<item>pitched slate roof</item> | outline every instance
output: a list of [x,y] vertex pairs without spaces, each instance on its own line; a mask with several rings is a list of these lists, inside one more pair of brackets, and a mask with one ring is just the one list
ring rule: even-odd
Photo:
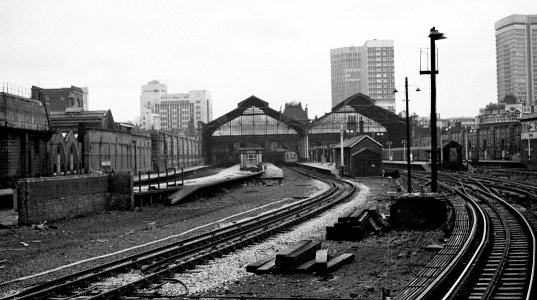
[[[365,139],[369,139],[380,146],[381,148],[382,146],[382,144],[378,142],[369,136],[367,135],[357,135],[359,136],[355,136],[345,139],[343,142],[343,148],[351,148],[361,141]],[[341,148],[341,146],[342,145],[338,144],[334,147],[337,148]]]
[[286,103],[284,109],[283,114],[290,118],[300,122],[302,123],[306,122],[306,124],[309,120],[307,114],[307,112],[302,108],[301,103],[295,104],[297,103]]

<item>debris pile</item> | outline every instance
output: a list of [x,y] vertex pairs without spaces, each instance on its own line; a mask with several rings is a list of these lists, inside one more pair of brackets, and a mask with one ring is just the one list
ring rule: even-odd
[[311,273],[315,272],[323,274],[329,273],[342,265],[354,261],[354,253],[346,253],[330,259],[327,250],[321,250],[321,241],[303,240],[284,250],[278,253],[274,256],[270,256],[257,261],[246,266],[246,271],[258,274],[263,274],[272,273],[279,274],[302,273]]
[[331,226],[326,227],[326,240],[345,241],[359,241],[369,234],[375,234],[380,235],[390,230],[390,226],[385,216],[379,213],[377,207],[371,207],[364,209],[357,209],[349,211],[338,218],[338,221]]

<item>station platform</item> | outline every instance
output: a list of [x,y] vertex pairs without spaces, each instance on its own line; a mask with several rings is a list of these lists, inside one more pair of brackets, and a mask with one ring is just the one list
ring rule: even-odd
[[[404,169],[406,170],[407,165],[407,161],[395,161],[383,160],[383,164],[384,168]],[[431,169],[429,163],[421,161],[411,161],[411,166],[412,170],[423,171],[429,171],[429,173]]]
[[262,163],[265,167],[264,174],[261,175],[261,178],[268,179],[280,180],[284,178],[284,175],[282,170],[271,163]]
[[196,166],[183,168],[181,173],[181,168],[175,168],[175,173],[174,175],[173,168],[167,171],[169,172],[163,172],[155,173],[157,172],[149,173],[143,173],[137,174],[133,176],[133,184],[136,185],[140,182],[144,184],[151,182],[156,182],[160,178],[161,180],[165,180],[167,175],[169,179],[174,177],[172,176],[177,176],[179,179],[183,174],[186,175],[195,174],[195,173],[206,169],[212,167],[207,165],[200,166]]
[[313,169],[317,171],[328,175],[339,176],[339,171],[334,163],[326,163],[306,162],[302,162],[297,164],[305,167],[309,169]]
[[265,170],[254,172],[247,170],[240,170],[240,165],[235,165],[216,174],[209,176],[192,179],[184,181],[184,185],[177,191],[167,197],[168,201],[172,204],[175,204],[194,194],[203,190],[216,189],[241,182],[258,176],[261,179],[268,180],[268,179],[281,181],[283,178],[283,171],[279,168],[269,163],[264,163]]

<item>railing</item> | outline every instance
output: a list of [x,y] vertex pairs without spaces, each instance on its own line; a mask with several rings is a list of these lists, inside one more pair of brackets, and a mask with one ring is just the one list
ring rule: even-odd
[[2,85],[2,92],[9,94],[26,98],[31,98],[31,89],[14,84],[3,82]]

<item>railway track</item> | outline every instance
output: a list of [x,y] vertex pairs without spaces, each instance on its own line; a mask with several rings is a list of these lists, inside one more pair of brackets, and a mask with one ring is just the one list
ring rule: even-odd
[[[308,219],[342,201],[349,198],[354,192],[354,186],[346,182],[325,176],[295,169],[296,171],[329,183],[330,188],[319,195],[302,200],[270,212],[216,230],[141,253],[120,259],[95,267],[63,277],[54,279],[28,288],[16,294],[1,298],[1,300],[22,299],[107,299],[126,298],[131,299],[154,298],[156,289],[167,283],[178,283],[172,275],[192,268],[196,265],[230,252],[249,244],[259,241]],[[112,287],[99,284],[103,279],[117,276],[121,274],[128,274],[135,270],[138,276],[126,283]]]
[[[532,299],[536,297],[534,284],[535,276],[535,249],[536,245],[534,229],[526,219],[511,205],[501,198],[501,194],[496,191],[504,189],[511,191],[515,188],[512,183],[503,183],[485,178],[456,175],[442,174],[439,179],[443,187],[457,194],[465,199],[469,205],[477,210],[477,217],[482,214],[483,218],[474,218],[473,224],[478,225],[477,234],[470,236],[472,246],[457,256],[459,267],[452,267],[451,275],[437,276],[427,285],[423,286],[423,291],[420,296],[413,299]],[[410,299],[399,296],[398,299]]]
[[472,263],[473,267],[467,270],[468,274],[463,274],[465,280],[458,281],[445,299],[533,299],[533,286],[535,267],[535,239],[534,230],[522,215],[512,206],[493,192],[484,184],[477,180],[465,180],[461,182],[467,194],[472,197],[480,208],[487,216],[488,230],[487,244]]

